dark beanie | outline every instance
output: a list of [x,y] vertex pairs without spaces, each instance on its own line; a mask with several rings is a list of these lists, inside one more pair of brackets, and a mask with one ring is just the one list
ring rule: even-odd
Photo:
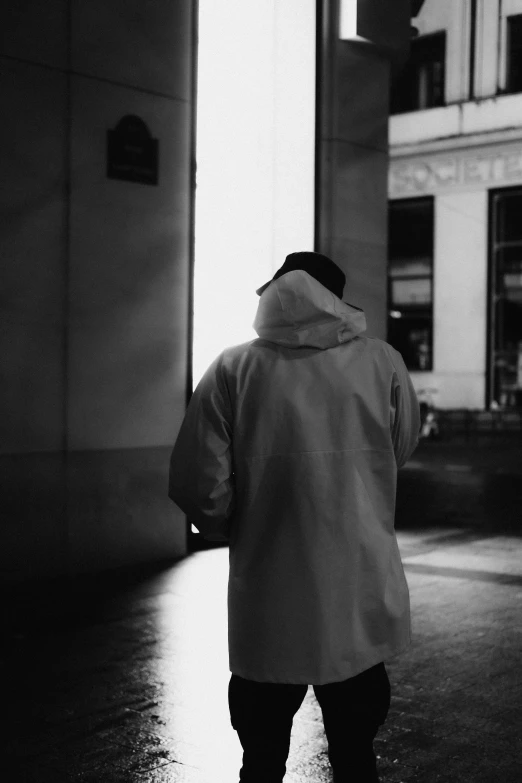
[[275,280],[289,272],[299,270],[305,271],[339,298],[342,298],[346,278],[344,273],[331,259],[324,255],[319,253],[309,251],[295,252],[287,255],[284,264],[277,270],[272,279],[255,292],[260,296],[266,288]]

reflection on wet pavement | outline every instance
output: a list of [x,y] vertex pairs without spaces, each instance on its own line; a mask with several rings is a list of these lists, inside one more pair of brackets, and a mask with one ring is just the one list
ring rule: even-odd
[[[131,579],[91,579],[69,596],[41,595],[36,603],[15,604],[3,653],[7,759],[3,779],[10,783],[88,781],[95,783],[139,782],[237,783],[242,749],[229,723],[227,693],[229,679],[226,632],[226,585],[229,551],[224,547],[195,553],[184,560]],[[398,537],[412,599],[413,641],[409,651],[388,663],[393,696],[389,716],[376,741],[383,783],[519,783],[519,755],[522,750],[520,654],[521,650],[522,546],[518,480],[505,485],[473,471],[436,470],[411,467],[401,474],[398,510]],[[331,782],[320,712],[311,688],[295,720],[286,783]]]

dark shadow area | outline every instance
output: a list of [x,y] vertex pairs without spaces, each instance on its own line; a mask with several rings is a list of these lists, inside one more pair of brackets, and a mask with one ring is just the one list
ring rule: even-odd
[[499,534],[522,535],[521,517],[522,499],[522,445],[518,439],[477,438],[468,440],[434,441],[422,441],[406,467],[399,472],[398,480],[396,514],[396,526],[398,530],[417,529],[421,530],[430,527],[461,527],[487,534]]
[[9,637],[22,637],[36,635],[66,628],[70,630],[103,622],[108,619],[114,619],[115,615],[125,616],[137,611],[135,603],[141,598],[162,593],[164,579],[162,579],[179,560],[170,559],[153,563],[130,567],[123,567],[108,571],[40,581],[30,581],[18,584],[4,583],[2,591],[4,599],[2,609],[2,632]]

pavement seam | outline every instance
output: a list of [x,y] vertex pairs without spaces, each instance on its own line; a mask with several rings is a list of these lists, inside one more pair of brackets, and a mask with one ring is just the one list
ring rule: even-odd
[[452,567],[437,566],[417,563],[409,563],[407,559],[403,559],[403,564],[406,570],[415,573],[423,575],[434,575],[444,577],[466,579],[474,581],[480,581],[512,586],[522,586],[522,575],[517,575],[458,568]]

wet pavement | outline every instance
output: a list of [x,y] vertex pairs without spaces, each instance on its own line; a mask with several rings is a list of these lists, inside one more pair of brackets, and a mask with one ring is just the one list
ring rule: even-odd
[[[79,579],[69,584],[12,593],[4,605],[5,640],[2,649],[5,737],[2,780],[8,783],[66,783],[85,780],[94,783],[237,783],[242,749],[229,723],[227,702],[226,591],[228,549],[221,547],[196,552],[181,561],[140,571]],[[521,608],[522,596],[522,449],[514,444],[489,446],[424,443],[400,475],[397,515],[398,537],[411,594],[413,639],[410,650],[387,664],[393,692],[389,718],[375,741],[383,783],[519,783],[522,742]],[[326,783],[331,780],[319,707],[311,689],[296,717],[285,783]]]
[[399,474],[396,517],[398,529],[412,528],[421,529],[434,525],[441,527],[456,525],[466,529],[492,533],[497,530],[510,531],[516,535],[522,533],[522,440],[514,438],[509,440],[475,438],[469,441],[431,442],[422,441],[411,459]]

